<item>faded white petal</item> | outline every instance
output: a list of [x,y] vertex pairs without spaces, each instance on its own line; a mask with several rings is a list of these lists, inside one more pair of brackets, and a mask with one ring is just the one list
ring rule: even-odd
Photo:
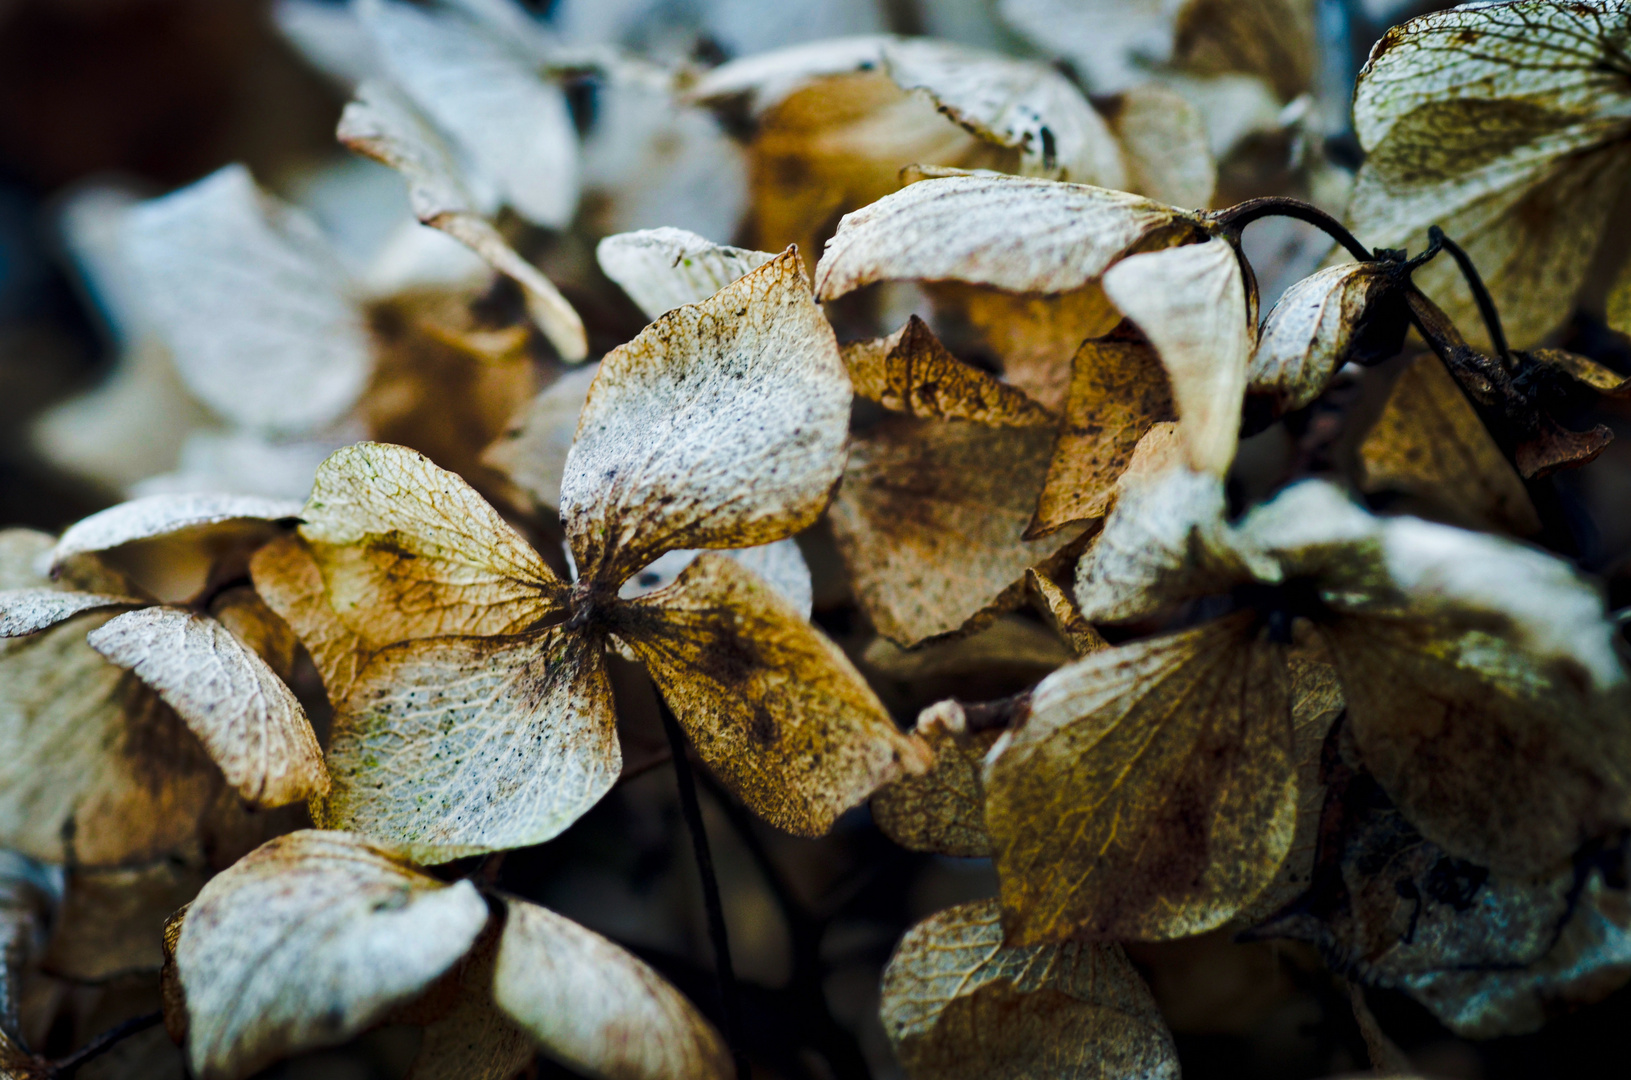
[[706,300],[733,281],[775,258],[775,254],[720,245],[680,228],[665,227],[609,236],[598,243],[595,256],[602,270],[639,306],[649,319],[655,319],[673,308]]

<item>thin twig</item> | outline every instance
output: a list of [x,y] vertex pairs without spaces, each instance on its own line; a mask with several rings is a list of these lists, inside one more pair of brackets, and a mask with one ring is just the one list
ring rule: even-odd
[[53,1063],[53,1073],[60,1077],[70,1077],[79,1067],[109,1051],[120,1042],[127,1038],[157,1025],[164,1019],[161,1010],[131,1018],[100,1033],[79,1049],[65,1058]]
[[1510,370],[1513,362],[1496,307],[1478,271],[1467,253],[1444,233],[1437,225],[1430,227],[1428,234],[1430,242],[1439,245],[1450,254],[1457,264],[1473,295],[1494,348],[1505,366]]
[[1237,232],[1252,222],[1264,217],[1274,216],[1289,217],[1314,225],[1340,244],[1360,262],[1375,261],[1376,255],[1366,248],[1338,221],[1329,214],[1312,204],[1291,197],[1271,196],[1248,200],[1218,212],[1212,218],[1221,225]]
[[671,749],[682,812],[692,839],[694,856],[701,882],[714,955],[724,1035],[732,1051],[739,1080],[749,1080],[751,1071],[740,1044],[738,995],[720,892],[696,788],[696,781],[686,754],[685,736],[671,710],[659,694],[658,709]]

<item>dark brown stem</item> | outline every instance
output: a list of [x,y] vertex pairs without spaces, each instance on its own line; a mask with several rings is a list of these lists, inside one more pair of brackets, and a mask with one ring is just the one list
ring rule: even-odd
[[733,1055],[739,1080],[750,1080],[751,1070],[740,1044],[738,993],[720,892],[696,788],[696,783],[686,752],[685,736],[667,703],[658,695],[658,708],[670,745],[682,812],[692,839],[693,851],[701,883],[712,945],[720,1000],[723,1032]]
[[1336,219],[1317,207],[1301,200],[1280,196],[1272,196],[1248,200],[1216,213],[1213,219],[1225,227],[1238,232],[1252,222],[1264,217],[1276,216],[1293,218],[1314,225],[1340,244],[1358,260],[1364,262],[1375,261],[1376,255],[1365,247]]
[[107,1052],[123,1040],[159,1024],[163,1019],[163,1012],[157,1011],[129,1019],[95,1036],[81,1048],[60,1061],[53,1063],[53,1074],[59,1077],[70,1077],[81,1066]]
[[1444,234],[1437,225],[1430,227],[1428,235],[1431,243],[1442,246],[1454,259],[1475,299],[1481,316],[1496,352],[1505,366],[1510,370],[1513,362],[1497,309],[1481,277],[1469,256],[1460,246]]

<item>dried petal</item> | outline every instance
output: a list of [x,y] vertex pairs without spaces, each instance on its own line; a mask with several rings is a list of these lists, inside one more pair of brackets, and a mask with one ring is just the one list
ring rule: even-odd
[[[456,999],[447,1012],[425,1024],[419,1050],[405,1080],[511,1080],[536,1061],[538,1051],[532,1037],[504,1013],[492,999],[499,935],[491,932],[483,934],[470,954],[456,968]],[[417,1012],[445,993],[446,980],[424,998],[399,1013],[399,1019],[412,1023]]]
[[341,1043],[382,1019],[393,1007],[418,995],[465,955],[488,920],[487,906],[471,882],[444,883],[421,873],[395,855],[346,833],[304,831],[270,841],[209,882],[189,908],[174,952],[186,1003],[189,1063],[201,1080],[236,1080],[294,1052]]
[[542,391],[507,428],[503,435],[489,446],[482,455],[481,463],[500,472],[520,491],[505,496],[524,510],[532,503],[555,510],[559,507],[561,482],[580,415],[598,371],[598,363],[565,372]]
[[289,624],[305,647],[321,677],[331,703],[343,701],[367,652],[360,638],[345,625],[334,612],[319,567],[303,540],[292,533],[258,549],[251,561],[250,569],[255,588],[270,608]]
[[1116,189],[1127,187],[1127,171],[1117,140],[1106,123],[1071,81],[1044,63],[1001,56],[945,42],[919,38],[890,42],[883,51],[888,73],[903,90],[926,90],[944,115],[990,142],[1020,151],[1019,173]]
[[1033,605],[1059,636],[1069,642],[1078,657],[1108,646],[1103,637],[1082,615],[1073,597],[1048,574],[1031,567],[1026,574],[1026,583]]
[[0,638],[20,637],[36,633],[82,613],[106,608],[143,605],[148,602],[134,597],[63,591],[59,589],[37,588],[0,591]]
[[[722,550],[717,553],[731,559],[750,570],[791,604],[807,620],[813,608],[813,585],[810,571],[795,540],[789,538],[751,548]],[[700,548],[668,552],[652,562],[623,584],[618,594],[622,599],[633,599],[669,586],[702,552]]]
[[1208,144],[1206,127],[1198,111],[1178,93],[1153,81],[1128,88],[1099,105],[1120,143],[1128,172],[1128,189],[1177,207],[1203,209],[1211,203],[1217,179],[1217,167]]
[[631,298],[651,320],[671,310],[686,304],[701,303],[737,279],[775,258],[775,254],[721,245],[682,229],[665,227],[609,236],[598,242],[595,256],[603,272]]
[[1255,286],[1247,286],[1236,250],[1223,240],[1212,241],[1130,256],[1104,272],[1104,290],[1117,307],[1144,331],[1166,369],[1192,469],[1223,476],[1233,460],[1252,350],[1256,311]]
[[604,358],[582,414],[562,484],[561,512],[582,579],[615,586],[665,551],[683,548],[753,546],[784,538],[814,523],[842,472],[851,394],[831,327],[811,297],[795,252],[791,249],[702,302],[673,310]]
[[[868,671],[889,680],[911,681],[1003,671],[1027,670],[1044,674],[1069,662],[1075,655],[1062,636],[1039,624],[1019,616],[1002,615],[976,631],[926,642],[907,650],[880,636],[868,643],[860,662]],[[1027,569],[1027,578],[1036,572]]]
[[1052,426],[1056,418],[1022,391],[958,360],[942,345],[923,321],[914,314],[898,332],[881,338],[847,344],[841,350],[857,395],[874,401],[891,410],[926,419],[967,420],[991,426],[1014,427]]
[[1175,1048],[1150,992],[1118,945],[1078,944],[1006,947],[997,902],[977,901],[942,911],[908,930],[885,969],[881,1010],[885,1027],[908,1076],[918,1080],[960,1080],[996,1076],[1018,1080],[1116,1078],[1128,1080],[1177,1080],[1178,1064]]
[[66,529],[49,556],[52,570],[57,571],[76,555],[108,550],[127,543],[202,530],[213,526],[244,522],[274,522],[297,519],[302,512],[299,503],[248,495],[214,494],[151,495],[125,502],[87,517]]
[[318,816],[326,827],[347,829],[402,849],[420,862],[443,862],[466,855],[525,846],[553,838],[595,804],[615,782],[621,766],[609,683],[598,649],[578,634],[557,627],[539,634],[514,637],[447,637],[399,643],[376,654],[359,673],[347,698],[338,705],[328,754],[333,787]]
[[[1427,227],[1436,223],[1465,247],[1488,285],[1512,344],[1527,347],[1566,317],[1583,282],[1631,163],[1627,86],[1603,73],[1622,67],[1631,32],[1623,0],[1565,4],[1522,0],[1433,13],[1396,27],[1378,43],[1359,78],[1354,105],[1355,129],[1367,153],[1349,208],[1350,225],[1370,243],[1386,247],[1423,247]],[[1471,293],[1447,259],[1417,273],[1415,281],[1476,339],[1483,334]]]
[[575,362],[587,356],[587,342],[581,319],[565,298],[538,269],[515,252],[478,209],[446,144],[412,107],[386,85],[366,82],[342,115],[337,134],[340,141],[353,150],[400,171],[408,181],[410,202],[415,216],[425,224],[447,233],[522,286],[530,316],[566,361]]
[[612,1080],[659,1078],[722,1080],[735,1074],[722,1039],[689,1001],[642,962],[617,945],[563,917],[531,903],[510,898],[493,983],[494,1001],[535,1039],[547,1054],[576,1070]]
[[1099,938],[1161,939],[1198,933],[1223,924],[1269,885],[1289,850],[1298,811],[1284,649],[1260,639],[1254,615],[1241,613],[1197,628],[1091,654],[1042,681],[1033,694],[1031,715],[988,760],[985,773],[987,826],[992,838],[1009,941],[1032,944],[1085,935]]
[[335,612],[371,648],[409,639],[446,635],[516,633],[565,610],[567,589],[537,554],[465,481],[405,447],[361,442],[334,453],[319,470],[300,530],[321,568]]
[[1116,483],[1127,469],[1139,440],[1158,422],[1174,418],[1170,386],[1154,349],[1143,336],[1125,324],[1109,335],[1084,342],[1071,363],[1071,378],[1063,425],[1058,430],[1046,479],[1032,522],[1026,532],[1027,540],[1050,534],[1072,522],[1103,516],[1114,497]]
[[[1289,287],[1268,315],[1248,371],[1248,393],[1270,399],[1274,417],[1303,407],[1318,397],[1334,375],[1356,352],[1380,359],[1397,352],[1407,326],[1405,309],[1393,293],[1397,283],[1394,268],[1378,261],[1327,267]],[[1373,348],[1366,337],[1379,335],[1385,342]]]
[[263,807],[275,807],[322,794],[329,787],[320,749],[307,717],[293,694],[259,656],[231,635],[217,620],[178,608],[150,607],[116,616],[88,635],[89,645],[117,665],[132,671],[186,722],[229,781],[247,801]]
[[207,868],[188,861],[170,859],[134,867],[67,868],[61,907],[42,966],[57,975],[87,982],[103,982],[136,972],[157,972],[163,963],[161,928],[169,915],[193,899],[209,876]]
[[1190,221],[1180,211],[1127,193],[1039,179],[988,175],[972,175],[923,180],[845,216],[823,255],[816,277],[819,299],[831,300],[879,280],[963,281],[1024,293],[1060,293],[1078,289],[1098,279],[1108,267],[1141,241],[1166,228]]
[[984,791],[981,782],[982,759],[1001,733],[1000,728],[976,734],[964,734],[962,708],[954,701],[945,701],[922,711],[915,728],[933,756],[927,771],[919,776],[904,776],[880,789],[870,801],[875,823],[890,839],[908,849],[961,857],[984,857],[990,855],[990,841],[984,825]]
[[1534,535],[1542,526],[1525,486],[1499,449],[1458,384],[1435,355],[1424,354],[1415,358],[1396,380],[1384,409],[1358,448],[1362,489],[1368,493],[1389,490],[1409,493],[1458,524],[1499,528],[1520,536]]
[[395,83],[444,131],[454,138],[484,180],[496,186],[502,199],[523,216],[540,225],[560,228],[570,222],[578,197],[577,137],[562,89],[538,76],[534,61],[526,55],[524,44],[448,11],[431,11],[396,0],[360,0],[356,10]]
[[243,426],[280,432],[300,431],[327,425],[348,411],[364,389],[372,364],[366,329],[343,268],[314,223],[299,212],[259,192],[245,167],[233,164],[188,187],[131,209],[126,230],[126,249],[142,289],[146,311],[169,344],[176,367],[190,390],[219,414]]
[[705,763],[733,793],[774,826],[809,837],[826,833],[839,814],[862,801],[905,768],[918,772],[926,763],[922,748],[899,734],[880,702],[836,645],[809,626],[785,600],[733,561],[707,552],[691,564],[669,588],[622,605],[609,615],[614,631],[644,663]]
[[263,660],[279,678],[286,682],[292,677],[300,646],[299,638],[288,624],[262,600],[252,587],[235,586],[220,593],[209,604],[209,612],[229,633]]
[[932,637],[958,630],[980,615],[1021,598],[1015,586],[1029,567],[1040,564],[1076,538],[1074,531],[1027,543],[1020,538],[1034,513],[1053,436],[1042,428],[988,428],[971,424],[911,421],[903,419],[881,425],[856,444],[830,519],[860,604],[877,631],[906,648]]

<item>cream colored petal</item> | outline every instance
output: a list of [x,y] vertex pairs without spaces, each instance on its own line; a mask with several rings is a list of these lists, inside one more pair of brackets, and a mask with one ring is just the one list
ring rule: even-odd
[[269,842],[208,883],[187,911],[174,954],[188,1014],[188,1061],[201,1080],[237,1080],[293,1053],[341,1043],[384,1018],[391,1009],[419,994],[464,956],[488,920],[488,908],[471,882],[443,883],[417,870],[394,854],[349,834],[307,830]]
[[1027,542],[1021,538],[1036,509],[1053,437],[1046,428],[988,428],[973,424],[902,420],[883,424],[856,443],[830,519],[861,607],[878,632],[905,647],[958,630],[983,613],[1022,599],[1017,586],[1030,566],[1041,564],[1077,538],[1078,530]]
[[82,613],[112,607],[139,606],[148,602],[131,597],[63,591],[59,589],[36,588],[0,591],[0,638],[20,637],[36,633]]
[[594,805],[615,784],[621,765],[609,682],[597,647],[570,630],[560,628],[518,637],[449,637],[402,643],[377,653],[362,670],[335,715],[327,760],[334,785],[317,815],[324,826],[350,830],[403,850],[422,863],[438,863],[471,854],[528,846],[553,838]]
[[596,259],[603,272],[624,291],[651,320],[681,305],[701,303],[738,278],[775,258],[775,254],[721,245],[682,229],[664,227],[604,237],[596,246]]
[[993,286],[1015,292],[1058,293],[1080,288],[1100,277],[1111,264],[1147,236],[1180,221],[1177,210],[1127,193],[1047,180],[982,174],[923,180],[844,217],[824,253],[816,275],[818,296],[825,302],[880,280],[958,281]]
[[301,644],[293,628],[265,603],[252,586],[238,585],[224,590],[208,603],[208,614],[218,621],[231,635],[262,659],[280,679],[287,683],[292,677]]
[[580,317],[549,279],[512,249],[499,232],[483,216],[447,146],[407,101],[383,83],[365,83],[342,115],[336,136],[348,147],[400,171],[408,181],[410,202],[415,216],[426,225],[440,229],[473,250],[497,270],[513,279],[522,288],[530,316],[566,361],[575,362],[587,357],[587,342]]
[[892,42],[883,49],[887,72],[903,89],[927,91],[944,115],[987,140],[1020,151],[1020,174],[1125,189],[1129,174],[1118,143],[1107,124],[1072,82],[1051,67],[1038,61],[1017,59],[932,39],[917,38]]
[[564,94],[560,87],[541,78],[521,43],[450,12],[429,10],[397,0],[358,0],[357,11],[394,83],[459,144],[479,174],[496,186],[503,200],[536,224],[559,228],[568,224],[576,206],[579,185],[577,139]]
[[1176,1080],[1179,1070],[1176,1050],[1150,991],[1117,944],[1074,944],[1019,947],[1005,946],[1001,913],[996,901],[976,901],[941,911],[911,928],[899,943],[884,973],[881,1011],[885,1029],[911,1080],[966,1080],[999,1076],[1013,1080],[1116,1078],[1120,1080]]
[[1625,685],[1626,673],[1613,643],[1619,634],[1605,616],[1602,591],[1561,558],[1502,538],[1408,518],[1394,518],[1382,524],[1387,573],[1407,599],[1412,610],[1429,616],[1442,616],[1464,624],[1493,623],[1497,631],[1543,666],[1554,666],[1571,679],[1601,691]]
[[986,820],[999,876],[1008,940],[1018,943],[1057,941],[1076,936],[1129,940],[1179,938],[1222,925],[1271,884],[1291,845],[1298,806],[1284,649],[1260,639],[1254,616],[1242,613],[1201,627],[1091,654],[1045,679],[1034,692],[1030,717],[991,752],[985,768]]
[[210,494],[146,495],[88,516],[65,531],[51,552],[51,565],[55,571],[76,555],[107,550],[127,543],[240,522],[293,520],[301,515],[300,503],[247,495]]
[[1131,477],[1119,490],[1115,509],[1077,567],[1074,592],[1083,617],[1092,622],[1116,622],[1141,618],[1175,602],[1223,592],[1252,579],[1278,581],[1279,568],[1233,540],[1225,527],[1226,503],[1222,484],[1214,476],[1193,472],[1181,464],[1151,476]]
[[360,443],[332,454],[319,470],[300,530],[322,570],[335,612],[371,649],[402,640],[451,634],[516,633],[564,609],[567,588],[519,534],[459,476],[441,469],[417,452],[389,444]]
[[258,549],[251,560],[250,569],[255,589],[267,605],[294,631],[315,664],[331,703],[343,701],[367,652],[360,638],[345,625],[334,612],[319,567],[299,535],[286,535]]
[[1117,483],[1128,468],[1139,442],[1154,425],[1174,417],[1170,385],[1152,346],[1142,335],[1128,328],[1083,343],[1073,359],[1064,420],[1056,437],[1047,476],[1027,538],[1047,535],[1071,523],[1104,515],[1114,498]]
[[889,336],[846,344],[841,349],[856,395],[874,401],[891,410],[927,419],[966,420],[992,426],[1015,427],[1053,426],[1055,417],[1021,390],[957,359],[942,345],[923,321],[914,314],[904,327]]
[[644,663],[705,763],[747,806],[778,828],[809,837],[826,833],[837,817],[906,769],[919,772],[927,763],[921,747],[898,732],[878,699],[837,646],[812,627],[784,600],[736,562],[705,552],[669,588],[618,607],[609,615],[612,628]]
[[173,359],[189,389],[221,416],[248,427],[291,433],[331,423],[351,408],[366,385],[372,362],[367,332],[344,271],[316,225],[299,212],[259,192],[245,167],[233,164],[182,190],[131,209],[126,229],[126,252],[139,274],[146,310],[171,348]]
[[501,472],[516,489],[505,497],[521,509],[530,510],[533,504],[555,510],[559,507],[561,482],[580,414],[598,370],[598,363],[567,371],[538,394],[482,454],[481,463]]
[[1425,354],[1415,357],[1395,381],[1384,409],[1358,448],[1361,489],[1369,493],[1385,491],[1403,492],[1421,500],[1433,513],[1465,526],[1493,528],[1526,537],[1541,531],[1541,521],[1524,484],[1492,438],[1458,383],[1435,355]]
[[549,910],[518,899],[510,899],[493,982],[493,997],[500,1008],[524,1028],[548,1055],[576,1070],[609,1080],[722,1080],[735,1074],[724,1042],[695,1006],[643,962],[612,942]]
[[[718,554],[734,560],[750,570],[791,604],[807,620],[813,608],[813,584],[810,570],[795,540],[789,538],[753,548],[719,550]],[[622,584],[618,594],[622,599],[633,599],[667,587],[702,553],[702,548],[667,552]]]
[[[1367,316],[1396,286],[1395,271],[1383,263],[1347,263],[1323,269],[1289,287],[1269,313],[1248,370],[1248,393],[1270,398],[1275,415],[1301,408],[1319,396],[1358,342]],[[1405,328],[1405,312],[1400,304],[1393,318],[1401,335]]]
[[1530,875],[1559,869],[1585,839],[1616,827],[1631,807],[1631,775],[1617,717],[1570,678],[1554,676],[1523,651],[1492,635],[1420,618],[1375,616],[1342,618],[1325,628],[1348,701],[1348,715],[1364,766],[1422,834],[1453,855],[1503,873]]
[[955,700],[946,700],[921,711],[915,728],[933,756],[928,770],[919,776],[904,776],[880,789],[871,799],[870,806],[875,823],[891,840],[911,850],[963,857],[985,857],[990,855],[990,841],[984,826],[984,793],[981,781],[982,760],[1001,733],[1000,729],[974,734],[966,733],[963,710]]
[[1226,241],[1213,241],[1131,256],[1105,271],[1104,289],[1118,308],[1144,331],[1165,366],[1192,469],[1224,476],[1233,460],[1252,350],[1256,303],[1242,274],[1239,256]]
[[1173,0],[1120,0],[1116,3],[1086,7],[1078,0],[998,0],[997,9],[1002,19],[1044,52],[1068,58],[1096,93],[1112,93],[1149,80],[1150,66],[1167,60],[1172,46]]
[[890,35],[866,34],[818,40],[753,54],[729,61],[703,73],[687,94],[693,100],[716,103],[733,99],[746,99],[750,111],[756,115],[780,103],[795,90],[823,76],[836,75],[876,66],[882,62],[884,46],[892,40]]
[[116,664],[133,672],[188,724],[227,779],[248,802],[272,808],[325,793],[329,784],[320,747],[300,703],[265,662],[212,618],[178,608],[150,607],[117,616],[93,631],[87,639],[92,648]]
[[682,548],[755,546],[784,538],[810,525],[821,514],[842,471],[852,391],[830,326],[811,296],[795,251],[791,249],[702,302],[671,311],[603,359],[582,414],[562,484],[561,514],[583,579],[615,586],[665,551]]
[[1127,188],[1155,200],[1179,207],[1203,209],[1210,205],[1217,180],[1217,166],[1208,143],[1206,127],[1199,112],[1178,93],[1153,81],[1129,88],[1098,105],[1121,143],[1128,174]]

